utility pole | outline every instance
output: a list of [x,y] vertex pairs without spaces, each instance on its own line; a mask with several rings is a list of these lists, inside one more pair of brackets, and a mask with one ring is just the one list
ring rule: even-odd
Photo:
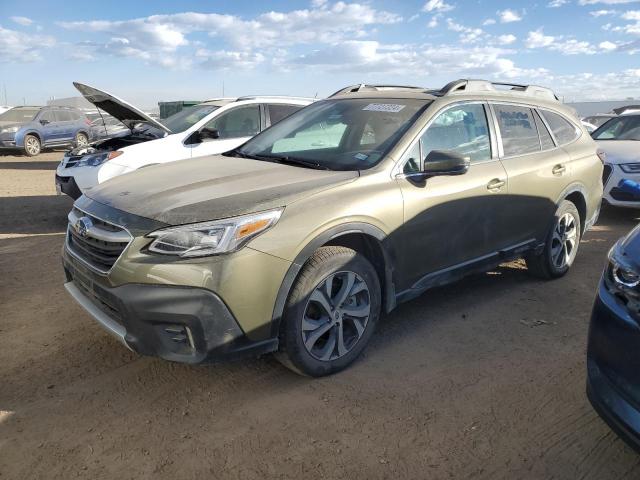
[[8,106],[7,94],[6,85],[7,84],[3,83],[4,97],[4,105],[7,106]]

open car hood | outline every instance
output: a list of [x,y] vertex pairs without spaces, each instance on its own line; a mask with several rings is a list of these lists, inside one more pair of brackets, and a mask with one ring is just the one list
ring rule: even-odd
[[116,118],[124,124],[131,130],[136,123],[144,122],[162,130],[170,134],[174,132],[161,123],[125,101],[108,93],[90,86],[77,82],[73,82],[74,86],[86,99],[97,107]]

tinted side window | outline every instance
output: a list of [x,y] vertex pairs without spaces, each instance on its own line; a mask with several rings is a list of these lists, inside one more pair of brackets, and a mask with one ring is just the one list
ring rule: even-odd
[[65,121],[72,121],[73,119],[70,111],[64,110],[57,110],[56,113],[57,120],[62,122]]
[[555,145],[551,136],[547,128],[544,124],[540,117],[538,112],[536,111],[534,116],[540,139],[541,146],[543,150],[554,148]]
[[576,139],[578,135],[574,126],[560,115],[547,111],[542,111],[542,112],[554,135],[560,145],[569,143]]
[[406,161],[403,169],[403,173],[407,174],[416,173],[421,171],[421,166],[422,162],[420,158],[420,142],[416,142],[412,148],[405,154]]
[[205,127],[218,130],[219,134],[219,138],[223,139],[228,138],[236,138],[252,136],[256,135],[259,131],[260,123],[260,110],[258,104],[236,108],[220,115],[220,116],[207,123]]
[[540,141],[531,108],[506,105],[494,105],[495,110],[500,130],[504,153],[505,156],[515,156],[535,152],[541,150]]
[[491,159],[491,152],[489,132],[484,106],[480,104],[467,104],[453,107],[439,114],[421,137],[424,158],[433,150],[446,150],[455,152],[469,158],[472,162],[482,161]]
[[299,110],[303,106],[293,105],[273,104],[269,104],[268,106],[271,125],[275,124]]
[[44,120],[49,122],[53,122],[57,121],[51,110],[44,110],[40,115],[38,119],[39,120]]

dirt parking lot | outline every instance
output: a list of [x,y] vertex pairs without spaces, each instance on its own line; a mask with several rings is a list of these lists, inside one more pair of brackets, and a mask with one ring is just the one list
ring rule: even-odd
[[155,479],[194,478],[267,478],[574,479],[640,479],[640,457],[615,436],[591,409],[585,396],[585,345],[589,315],[597,282],[611,244],[638,222],[636,211],[604,210],[599,225],[585,236],[575,266],[566,278],[546,283],[530,278],[521,264],[514,263],[427,294],[399,308],[383,322],[365,356],[346,372],[316,381],[294,375],[270,357],[237,363],[193,367],[137,356],[106,335],[65,293],[59,256],[71,200],[55,196],[53,177],[61,152],[49,152],[35,158],[0,156],[0,479],[81,478]]

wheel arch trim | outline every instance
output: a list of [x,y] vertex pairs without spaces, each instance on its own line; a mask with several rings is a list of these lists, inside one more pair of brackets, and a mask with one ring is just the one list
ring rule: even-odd
[[313,254],[319,248],[335,239],[351,234],[359,234],[371,237],[376,240],[383,254],[384,271],[383,286],[386,293],[385,298],[386,312],[392,310],[396,304],[394,275],[391,265],[391,255],[384,243],[388,235],[379,228],[371,224],[363,222],[351,222],[332,227],[319,234],[305,245],[295,258],[287,271],[278,291],[272,315],[272,336],[278,336],[281,321],[288,296],[299,273],[305,263]]

